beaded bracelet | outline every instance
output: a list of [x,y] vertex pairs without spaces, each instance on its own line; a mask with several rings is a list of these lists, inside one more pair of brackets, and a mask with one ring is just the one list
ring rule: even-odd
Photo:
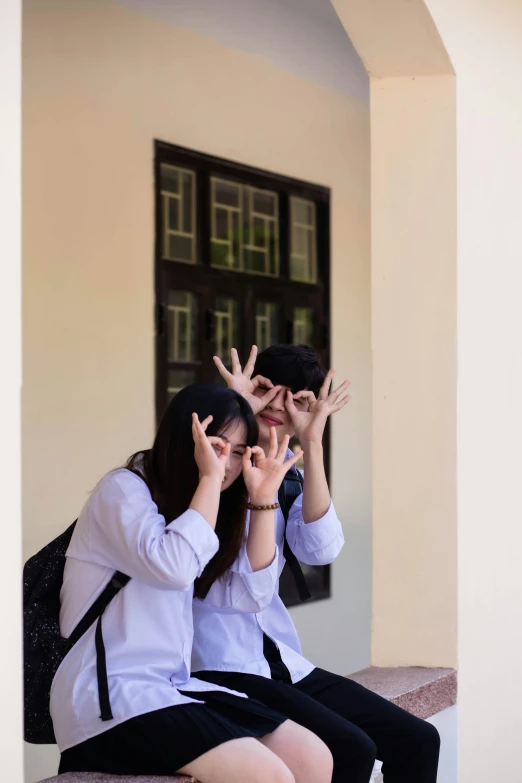
[[278,502],[268,505],[258,506],[260,505],[255,505],[248,501],[247,506],[248,510],[257,511],[262,511],[275,510],[281,507]]

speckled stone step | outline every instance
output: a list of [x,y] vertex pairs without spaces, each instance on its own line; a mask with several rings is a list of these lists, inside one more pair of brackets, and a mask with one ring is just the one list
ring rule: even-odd
[[191,777],[178,775],[166,776],[151,776],[147,775],[137,776],[122,776],[102,773],[88,772],[72,772],[45,779],[42,783],[198,783],[195,779]]
[[377,667],[372,667],[348,676],[370,690],[380,695],[419,718],[426,719],[456,704],[457,690],[457,674],[454,669],[442,668],[402,667],[393,668]]
[[[348,676],[350,678],[420,718],[426,719],[456,703],[457,689],[457,674],[455,670],[442,668],[402,667],[394,668],[372,667]],[[167,776],[122,776],[97,773],[75,772],[49,778],[40,783],[199,783],[193,778],[177,775]]]

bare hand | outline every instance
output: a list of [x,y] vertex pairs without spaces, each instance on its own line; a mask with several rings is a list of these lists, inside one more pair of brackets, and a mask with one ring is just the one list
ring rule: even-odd
[[[266,456],[262,448],[258,446],[246,449],[243,459],[243,474],[245,482],[251,501],[254,505],[269,505],[273,503],[282,482],[289,469],[295,465],[302,455],[300,451],[291,458],[285,461],[289,442],[289,435],[285,436],[282,442],[279,446],[275,428],[270,427],[270,442],[268,452]],[[252,455],[254,459],[254,465],[251,460]]]
[[[274,387],[273,383],[268,379],[259,375],[252,379],[257,353],[257,346],[254,345],[244,369],[242,370],[237,351],[235,348],[231,348],[232,372],[227,369],[219,357],[214,356],[214,362],[221,376],[226,382],[228,387],[233,389],[246,399],[251,406],[254,414],[258,414],[262,410],[276,397],[281,387],[279,386]],[[260,386],[265,386],[268,390],[263,396],[259,397],[255,396],[254,391]]]
[[[289,414],[297,437],[300,443],[306,447],[306,443],[321,442],[328,417],[343,408],[352,396],[346,393],[351,381],[346,380],[335,390],[329,394],[329,389],[335,370],[331,369],[327,374],[317,399],[312,391],[305,390],[293,395],[289,391],[285,401],[285,407]],[[296,399],[306,401],[308,405],[306,410],[299,410],[295,404]]]
[[227,460],[231,448],[230,443],[226,443],[220,438],[214,436],[208,437],[206,434],[206,429],[214,417],[210,416],[200,423],[197,413],[192,413],[192,432],[195,445],[194,455],[200,474],[200,478],[207,477],[214,477],[222,483],[225,477],[225,472]]

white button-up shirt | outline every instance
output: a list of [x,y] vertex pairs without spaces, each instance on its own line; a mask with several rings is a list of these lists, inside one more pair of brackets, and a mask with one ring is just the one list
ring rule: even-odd
[[[106,651],[109,692],[114,720],[101,722],[96,670],[95,623],[73,647],[62,662],[53,681],[51,693],[51,712],[58,747],[62,751],[137,715],[194,700],[180,693],[180,689],[194,691],[226,690],[189,676],[193,631],[192,615],[193,583],[216,552],[219,542],[215,532],[197,511],[190,509],[167,525],[144,482],[128,470],[117,470],[104,477],[92,493],[80,515],[68,550],[61,596],[60,629],[65,638],[69,635],[118,569],[132,578],[109,604],[103,616],[103,633]],[[255,601],[241,575],[239,564],[225,582],[217,581],[209,593],[209,599],[217,608],[251,612]]]
[[[276,557],[268,568],[253,573],[244,546],[236,563],[231,570],[232,575],[240,571],[243,577],[242,581],[256,606],[248,613],[217,605],[210,593],[204,600],[194,599],[194,635],[192,661],[192,671],[229,671],[254,674],[270,677],[270,667],[263,653],[263,633],[267,634],[276,644],[294,683],[308,675],[315,667],[302,655],[299,639],[291,617],[278,594],[278,583],[285,561],[283,554],[285,518],[280,509],[276,513]],[[302,493],[290,508],[287,527],[287,538],[290,548],[301,562],[311,565],[325,565],[331,563],[338,555],[344,543],[342,528],[332,503],[323,518],[305,524],[302,514]]]

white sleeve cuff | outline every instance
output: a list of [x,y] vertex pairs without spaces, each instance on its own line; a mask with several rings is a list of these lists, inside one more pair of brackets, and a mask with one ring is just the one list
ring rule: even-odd
[[276,586],[279,575],[279,551],[277,546],[275,546],[274,557],[271,563],[266,567],[257,571],[253,570],[248,558],[246,544],[241,549],[238,557],[231,568],[231,570],[239,575],[251,596],[257,603],[268,605],[272,599]]
[[167,531],[173,530],[187,542],[194,552],[199,563],[199,567],[198,578],[208,563],[219,549],[219,540],[213,529],[199,512],[190,508],[166,526]]
[[302,514],[302,508],[299,509],[299,515],[294,515],[292,520],[298,529],[298,534],[306,551],[312,553],[329,546],[339,536],[340,528],[340,524],[332,500],[329,507],[324,515],[317,520],[305,524]]

